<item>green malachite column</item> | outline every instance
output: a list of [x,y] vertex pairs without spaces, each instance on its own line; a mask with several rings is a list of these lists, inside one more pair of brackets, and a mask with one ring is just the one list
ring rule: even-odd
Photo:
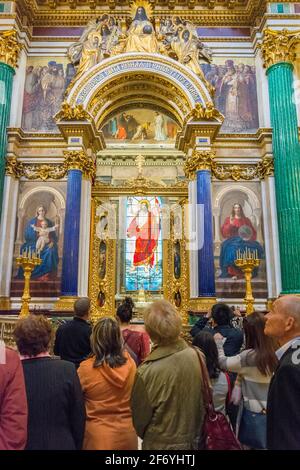
[[6,31],[2,31],[0,35],[0,216],[1,218],[3,196],[3,192],[5,171],[5,162],[6,152],[7,134],[6,129],[8,125],[10,112],[13,78],[15,71],[14,69],[17,65],[19,53],[22,47],[22,45],[18,42],[17,33],[15,30],[10,30]]
[[4,186],[5,166],[6,149],[7,139],[7,134],[6,129],[9,123],[9,117],[10,111],[12,90],[13,78],[15,71],[11,66],[4,63],[0,61],[0,218],[2,210],[3,190]]
[[298,136],[298,128],[296,108],[293,91],[293,66],[291,62],[293,58],[291,49],[295,43],[295,36],[289,33],[266,30],[262,49],[265,57],[269,87],[269,93],[271,120],[273,131],[273,139],[274,169],[279,239],[282,286],[282,294],[300,294],[300,148]]

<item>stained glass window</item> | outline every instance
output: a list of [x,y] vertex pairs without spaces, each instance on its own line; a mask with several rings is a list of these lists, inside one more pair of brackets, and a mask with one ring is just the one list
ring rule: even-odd
[[127,237],[125,247],[125,287],[127,291],[136,291],[142,289],[149,291],[159,291],[162,286],[162,247],[161,224],[161,201],[159,197],[132,197],[127,197],[126,218],[126,223]]

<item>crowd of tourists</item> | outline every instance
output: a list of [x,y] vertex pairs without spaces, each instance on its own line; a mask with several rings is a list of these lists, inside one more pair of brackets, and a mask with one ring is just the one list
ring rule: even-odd
[[74,305],[74,318],[60,325],[54,339],[52,323],[43,315],[30,315],[17,321],[14,335],[17,351],[0,342],[0,450],[136,450],[140,447],[145,450],[194,450],[209,449],[240,450],[257,449],[280,450],[300,450],[300,297],[289,295],[277,298],[268,314],[256,312],[244,317],[224,303],[216,303],[207,314],[200,317],[190,331],[192,341],[184,340],[180,314],[167,300],[160,300],[151,304],[144,312],[144,330],[132,324],[134,305],[129,297],[117,308],[115,317],[102,318],[92,326],[89,321],[90,303],[89,298],[79,298]]

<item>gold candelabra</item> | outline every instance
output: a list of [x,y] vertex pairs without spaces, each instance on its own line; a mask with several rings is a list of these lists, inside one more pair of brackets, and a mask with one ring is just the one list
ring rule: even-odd
[[243,253],[240,249],[236,252],[237,257],[235,260],[235,265],[240,268],[243,272],[245,276],[246,284],[246,294],[244,299],[246,306],[246,316],[254,312],[254,299],[252,291],[252,285],[251,283],[253,270],[259,266],[260,262],[258,255],[257,250],[254,251],[247,248]]
[[24,317],[29,315],[29,304],[31,299],[30,292],[30,280],[32,272],[34,268],[42,263],[42,261],[40,257],[40,253],[33,251],[29,247],[29,249],[24,250],[16,260],[17,261],[17,265],[23,268],[25,282],[24,283],[24,289],[22,299],[22,305],[19,317]]

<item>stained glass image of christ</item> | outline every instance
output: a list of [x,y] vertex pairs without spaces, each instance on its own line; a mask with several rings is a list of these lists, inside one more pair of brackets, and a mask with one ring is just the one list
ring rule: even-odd
[[157,291],[161,289],[162,283],[162,248],[160,210],[161,203],[158,197],[130,197],[127,199],[126,220],[126,226],[127,234],[125,254],[126,263],[125,274],[125,282],[126,290],[130,291],[143,289],[150,291]]

